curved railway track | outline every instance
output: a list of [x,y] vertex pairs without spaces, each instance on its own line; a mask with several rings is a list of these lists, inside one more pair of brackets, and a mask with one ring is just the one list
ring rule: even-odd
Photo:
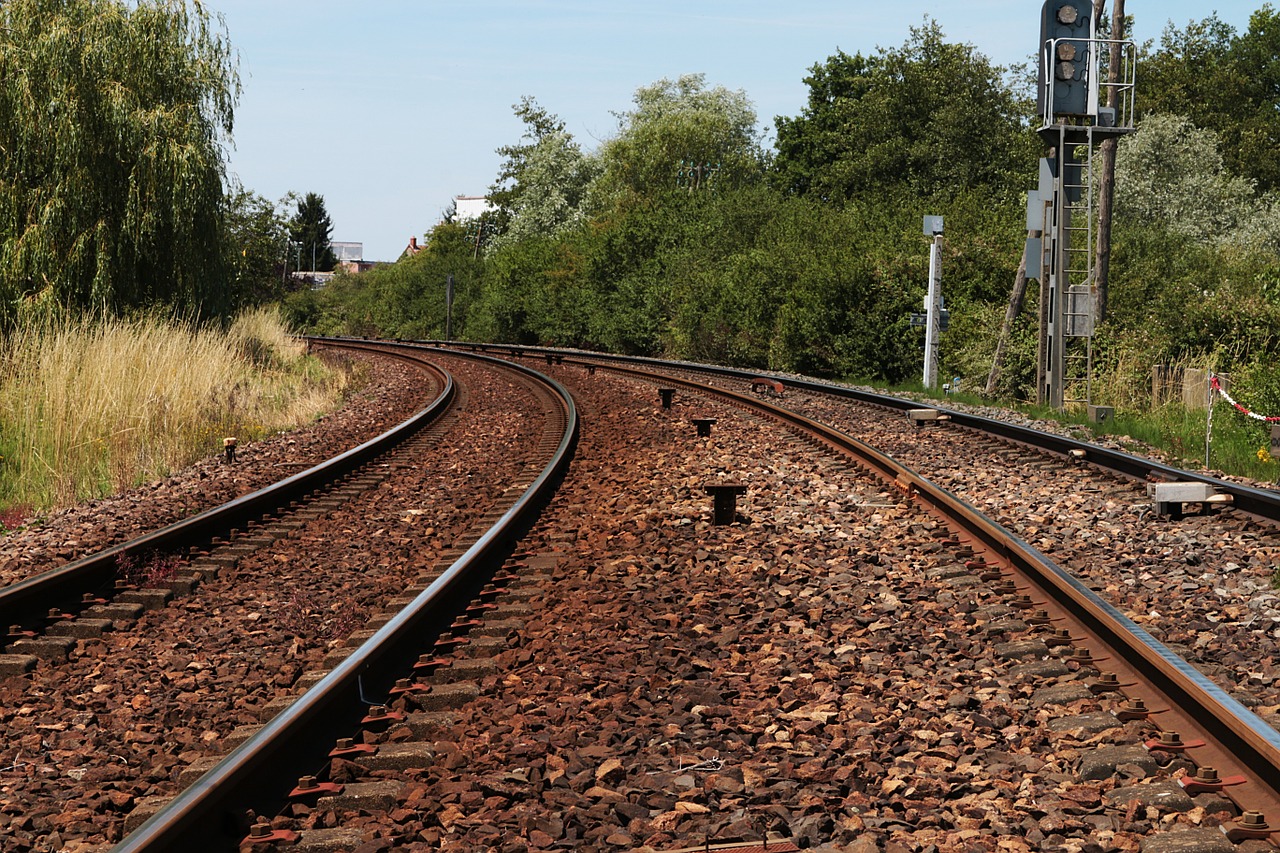
[[[1078,659],[1071,666],[1107,670],[1106,683],[1127,685],[1122,693],[1136,708],[1157,709],[1156,716],[1122,707],[1122,717],[1136,714],[1150,721],[1151,747],[1194,759],[1189,778],[1202,768],[1208,776],[1233,776],[1239,769],[1250,784],[1221,788],[1247,814],[1229,831],[1235,839],[1267,839],[1277,822],[1280,735],[1241,704],[1274,708],[1280,702],[1268,677],[1259,685],[1255,668],[1276,657],[1274,631],[1255,630],[1246,656],[1230,644],[1203,652],[1178,643],[1177,649],[1220,678],[1215,682],[1160,642],[1121,610],[1152,605],[1152,597],[1121,599],[1119,608],[1093,591],[1117,592],[1107,566],[1087,566],[1099,554],[1076,554],[1055,544],[1051,508],[1039,507],[1033,523],[1017,525],[1040,535],[1041,543],[1086,563],[1076,573],[1061,570],[1015,534],[981,518],[960,500],[897,464],[859,448],[860,463],[906,490],[919,494],[965,533],[964,541],[986,551],[988,580],[995,580],[994,563],[1015,573],[1016,607],[1047,617]],[[1275,534],[1270,523],[1280,515],[1276,493],[1185,472],[1149,460],[1012,425],[952,412],[945,432],[911,429],[902,418],[897,437],[886,441],[899,456],[940,471],[952,485],[975,492],[986,470],[957,474],[967,464],[959,450],[976,435],[994,436],[1057,457],[1058,463],[1030,460],[1042,499],[1067,502],[1081,481],[1081,468],[1144,481],[1203,482],[1235,502],[1230,528],[1248,538]],[[836,412],[830,397],[854,398],[883,410],[920,408],[918,404],[788,379],[786,385],[828,402],[788,402],[794,408],[820,411],[822,419],[867,427],[868,416]],[[1168,528],[1139,493],[1128,495],[1130,538],[1150,535],[1153,523]],[[1219,626],[1202,622],[1188,633],[1177,619],[1161,620],[1159,612],[1129,611],[1178,640],[1206,636]],[[578,362],[582,355],[540,350],[550,361],[612,366],[616,371],[645,375],[614,357]],[[694,370],[679,364],[680,371],[743,381],[754,375],[714,368]],[[1224,560],[1193,551],[1185,562],[1212,570]],[[1275,552],[1264,545],[1252,558],[1273,573]],[[1244,583],[1242,596],[1267,592],[1270,576],[1262,582]],[[1198,593],[1215,584],[1207,571],[1197,584],[1182,584]],[[1004,477],[1030,463],[1024,458],[1005,464]],[[1224,524],[1216,517],[1200,520],[1201,532]],[[686,381],[669,373],[661,384],[679,387]],[[847,440],[827,434],[822,440],[849,449]],[[1113,525],[1098,552],[1115,545]],[[1022,505],[1002,512],[1009,517],[1029,510]],[[999,509],[1007,494],[983,502]],[[778,412],[778,416],[798,423],[808,418]],[[986,449],[995,463],[1000,452],[988,442]],[[1127,546],[1120,561],[1136,562]],[[1152,571],[1157,560],[1145,560],[1145,568]],[[1249,518],[1267,520],[1261,529]],[[1227,562],[1227,573],[1241,567]]]
[[[477,525],[488,531],[492,514],[509,515],[511,483],[527,483],[529,459],[546,460],[542,423],[562,423],[541,384],[513,368],[453,358],[445,360],[467,377],[456,391],[448,375],[431,368],[437,401],[401,426],[304,473],[191,520],[3,589],[15,613],[40,591],[61,602],[84,587],[72,587],[66,576],[101,587],[120,553],[150,553],[158,547],[184,550],[162,561],[179,569],[152,588],[126,591],[79,614],[61,614],[49,630],[12,642],[6,661],[28,675],[0,680],[5,709],[0,721],[13,761],[0,769],[0,849],[61,849],[71,838],[120,836],[120,815],[137,811],[138,796],[175,790],[229,738],[242,739],[231,727],[271,718],[295,681],[309,684],[321,657],[335,657],[347,633],[425,576],[428,568]],[[438,606],[470,581],[457,579],[427,609]],[[240,527],[228,542],[208,544],[213,533]],[[303,490],[315,490],[327,476],[337,484],[301,501]],[[361,668],[364,690],[370,690],[371,662]],[[490,551],[502,540],[497,533],[482,537]],[[420,353],[398,353],[396,357],[420,363]],[[63,655],[44,654],[48,645],[60,645]],[[443,401],[451,396],[461,405],[445,411]],[[258,771],[253,780],[265,784],[271,773]]]
[[199,550],[244,532],[301,501],[312,499],[412,437],[443,414],[454,398],[452,378],[430,364],[415,362],[440,390],[434,401],[417,414],[397,426],[364,443],[304,471],[209,510],[62,566],[0,588],[0,624],[9,625],[9,653],[21,656],[25,649],[40,646],[33,640],[54,614],[56,621],[73,621],[79,613],[90,612],[114,594],[122,559],[157,554],[171,554]]
[[[855,458],[860,465],[918,499],[961,535],[955,543],[972,547],[975,556],[965,565],[985,574],[987,581],[1009,583],[1008,592],[1016,595],[1014,608],[1036,613],[1069,644],[1078,666],[1106,671],[1126,701],[1118,705],[1121,715],[1138,715],[1160,733],[1151,744],[1191,757],[1199,768],[1210,768],[1219,776],[1237,778],[1242,772],[1250,783],[1222,789],[1249,817],[1231,830],[1241,837],[1267,838],[1266,827],[1280,827],[1280,733],[1109,602],[1103,600],[1076,575],[1061,568],[1022,539],[896,459],[818,421],[787,409],[751,399],[745,392],[718,391],[741,404],[766,408],[775,418]],[[1017,442],[1079,462],[1088,461],[1120,474],[1215,483],[1223,493],[1237,497],[1249,513],[1271,519],[1280,517],[1280,495],[1203,477],[1192,478],[1173,468],[1113,451],[1102,452],[1080,442],[1008,427],[949,412],[967,431],[1016,438]],[[916,428],[910,428],[913,442],[896,442],[895,450],[925,441]],[[669,375],[667,383],[697,388],[700,384]],[[871,398],[877,406],[895,409],[907,408],[880,398]],[[1069,489],[1079,478],[1073,470],[1063,484]],[[636,370],[635,375],[652,382],[653,374]],[[617,366],[615,370],[631,373],[633,369]]]
[[535,453],[509,485],[501,499],[454,547],[460,554],[443,559],[404,594],[412,599],[395,611],[360,644],[255,733],[128,836],[116,849],[122,851],[178,848],[223,849],[246,837],[247,828],[236,820],[247,811],[284,800],[300,768],[324,768],[329,750],[317,746],[335,743],[359,728],[370,716],[385,717],[385,704],[397,695],[396,684],[412,672],[412,664],[433,648],[447,647],[465,607],[490,583],[554,490],[570,460],[578,429],[573,399],[556,384],[528,370],[521,371],[528,386],[537,389],[545,420]]
[[[752,375],[714,370],[714,387],[690,378],[693,365],[657,373],[579,354],[541,352],[549,372],[587,404],[592,430],[573,471],[565,473],[573,432],[544,431],[537,461],[524,460],[510,511],[491,510],[419,576],[413,595],[374,621],[353,652],[334,655],[274,710],[284,710],[119,844],[119,850],[167,849],[197,837],[208,850],[297,840],[310,850],[387,849],[415,843],[443,849],[698,849],[750,845],[778,850],[839,844],[831,849],[1217,849],[1266,843],[1280,816],[1280,736],[1229,693],[1150,635],[1150,614],[1129,615],[1105,576],[1057,567],[1036,546],[1059,549],[1042,512],[1029,529],[1015,494],[998,525],[970,505],[986,502],[955,457],[985,423],[954,412],[948,425],[915,430],[899,415],[881,440],[894,447],[896,460],[848,434],[873,434],[868,414],[832,407],[828,386],[785,380],[785,409],[745,392]],[[1126,478],[1197,480],[1189,474],[1076,442],[1001,424],[987,431],[1024,449],[979,443],[988,457],[1002,458],[1001,480],[1043,478],[1058,490],[1109,467]],[[1273,511],[1269,492],[1214,482],[1254,528]],[[546,517],[499,532],[488,524],[549,500]],[[726,484],[745,501],[741,511],[711,510],[709,493]],[[884,410],[918,406],[872,395],[862,400]],[[559,497],[529,496],[567,476]],[[278,807],[293,779],[304,774],[290,806]],[[1024,450],[1039,441],[1055,462]],[[714,433],[694,436],[695,417]],[[469,600],[472,615],[452,621]],[[778,439],[776,422],[796,435]]]

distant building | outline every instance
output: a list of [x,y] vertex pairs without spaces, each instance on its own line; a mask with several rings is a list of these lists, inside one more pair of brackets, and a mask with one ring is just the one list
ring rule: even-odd
[[363,242],[332,241],[329,245],[337,261],[335,269],[347,273],[357,273],[366,271],[375,267],[375,262],[363,260]]
[[485,213],[496,209],[485,196],[468,196],[460,195],[455,197],[455,220],[459,222],[478,218]]
[[[486,197],[458,195],[453,199],[454,205],[453,222],[460,224],[480,218],[483,214],[497,209]],[[415,256],[426,248],[426,242],[419,242],[419,238],[415,235],[410,237],[407,245],[401,255],[401,259]]]
[[339,262],[346,261],[359,261],[363,259],[363,244],[360,242],[353,242],[333,241],[329,245],[335,257]]

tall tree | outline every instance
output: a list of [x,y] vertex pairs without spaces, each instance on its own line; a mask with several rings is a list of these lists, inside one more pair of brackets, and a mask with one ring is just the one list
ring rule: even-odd
[[955,191],[962,187],[987,186],[1018,193],[1033,176],[1039,144],[1027,128],[1029,105],[1004,83],[1001,70],[970,46],[948,43],[938,23],[929,20],[924,26],[911,28],[909,40],[899,49],[881,49],[871,57],[840,52],[813,68],[805,81],[810,90],[808,104],[798,118],[777,117],[776,182],[789,193],[810,194],[839,204],[866,192],[904,185],[920,195]]
[[[1116,150],[1118,141],[1115,137],[1108,137],[1100,145],[1099,195],[1098,206],[1098,237],[1095,258],[1095,272],[1093,296],[1094,321],[1100,323],[1106,319],[1108,301]],[[1119,94],[1117,84],[1120,80],[1122,59],[1122,47],[1118,42],[1124,38],[1125,13],[1123,0],[1113,0],[1112,16],[1108,34],[1113,41],[1107,55],[1107,68],[1106,107],[1117,108]],[[1102,20],[1104,0],[1094,0],[1094,20]]]
[[1162,35],[1160,48],[1143,57],[1138,105],[1144,113],[1187,116],[1196,126],[1213,130],[1221,141],[1226,166],[1234,173],[1253,180],[1261,191],[1280,189],[1280,161],[1273,154],[1280,145],[1280,15],[1267,3],[1250,17],[1248,31],[1240,33],[1214,15],[1179,29],[1170,24]]
[[754,106],[744,92],[718,86],[708,88],[703,74],[689,74],[673,80],[664,79],[635,91],[633,109],[616,114],[619,134],[603,144],[600,150],[603,172],[598,186],[606,197],[626,192],[650,197],[679,187],[738,186],[762,174],[762,160]]
[[270,200],[236,185],[228,194],[223,224],[229,284],[240,302],[251,304],[278,298],[285,290],[283,279],[289,235],[289,224]]
[[1260,213],[1251,182],[1233,174],[1227,169],[1217,133],[1197,128],[1191,120],[1180,116],[1146,116],[1136,133],[1122,141],[1118,149],[1116,172],[1117,189],[1116,212],[1121,218],[1207,245],[1232,244],[1248,221]]
[[239,82],[230,44],[202,5],[181,0],[10,0],[0,5],[0,315],[8,315],[18,299],[40,293],[70,307],[114,310],[170,302],[188,310],[217,311],[227,306],[219,227],[225,169],[224,141],[230,137]]
[[553,236],[584,222],[587,214],[587,191],[599,171],[599,160],[585,154],[559,119],[544,110],[531,97],[526,97],[513,109],[527,126],[521,143],[500,147],[497,152],[505,157],[497,181],[490,189],[489,200],[499,208],[491,219],[476,224],[477,229],[487,227],[491,222],[500,233],[486,244],[486,251],[497,251],[502,245],[533,236]]
[[297,201],[296,212],[291,223],[291,239],[300,250],[300,261],[303,266],[315,271],[332,271],[338,261],[331,248],[332,221],[326,210],[323,197],[315,193],[308,193]]

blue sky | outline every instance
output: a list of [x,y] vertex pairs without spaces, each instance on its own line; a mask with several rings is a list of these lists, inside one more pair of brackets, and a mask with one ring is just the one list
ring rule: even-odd
[[[420,236],[436,223],[454,195],[483,195],[498,173],[497,147],[518,141],[523,129],[511,107],[527,94],[565,121],[568,129],[588,150],[617,130],[613,112],[626,111],[637,87],[689,73],[705,73],[708,84],[745,91],[756,107],[761,129],[772,129],[774,115],[798,116],[808,96],[803,81],[809,68],[841,49],[850,54],[902,45],[927,14],[939,22],[949,40],[970,43],[999,65],[1023,61],[1035,52],[1039,36],[1040,0],[970,0],[958,3],[779,0],[471,0],[408,2],[401,0],[204,0],[204,5],[224,16],[231,42],[239,53],[243,93],[237,113],[230,169],[247,188],[275,201],[291,191],[323,194],[337,240],[363,242],[366,260],[395,260],[412,234]],[[1128,0],[1125,10],[1136,18],[1137,40],[1157,39],[1169,20],[1182,27],[1213,12],[1240,31],[1263,0],[1217,2]]]

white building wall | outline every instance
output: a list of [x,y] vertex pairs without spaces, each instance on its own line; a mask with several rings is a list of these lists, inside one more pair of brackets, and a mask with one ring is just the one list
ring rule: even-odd
[[455,197],[455,218],[459,221],[478,218],[484,213],[494,209],[493,205],[483,196],[460,196]]

